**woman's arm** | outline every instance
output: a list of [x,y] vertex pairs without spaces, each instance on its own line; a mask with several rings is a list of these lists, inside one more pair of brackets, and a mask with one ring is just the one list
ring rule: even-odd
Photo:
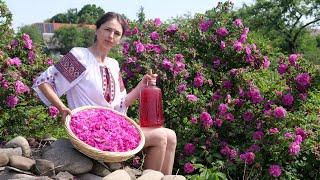
[[69,114],[71,114],[71,110],[64,105],[64,104],[58,96],[53,89],[50,84],[46,83],[43,83],[39,85],[39,88],[45,96],[50,102],[50,103],[58,109],[62,116],[62,120],[65,121],[66,116]]
[[141,80],[138,85],[132,90],[131,91],[126,97],[125,102],[125,106],[128,107],[134,103],[134,101],[140,97],[140,92],[144,86],[144,85]]
[[134,103],[134,101],[140,97],[140,92],[148,83],[153,85],[157,84],[156,83],[157,74],[150,74],[152,75],[145,74],[142,79],[134,89],[126,96],[125,103],[126,107],[128,107]]

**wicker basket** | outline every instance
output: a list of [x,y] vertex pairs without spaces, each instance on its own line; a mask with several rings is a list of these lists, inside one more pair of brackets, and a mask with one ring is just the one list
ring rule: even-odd
[[123,117],[129,122],[133,124],[137,129],[139,131],[140,137],[140,142],[138,146],[134,149],[126,152],[115,152],[103,151],[93,147],[80,140],[72,131],[70,127],[71,117],[69,114],[66,118],[65,124],[65,128],[67,132],[69,138],[74,147],[82,153],[98,161],[109,162],[120,162],[125,161],[130,158],[135,154],[139,152],[143,147],[145,143],[145,138],[143,133],[141,129],[137,124],[137,123],[128,117],[112,109],[104,107],[98,106],[85,106],[72,110],[72,114],[76,113],[83,110],[92,109],[105,109],[113,112]]

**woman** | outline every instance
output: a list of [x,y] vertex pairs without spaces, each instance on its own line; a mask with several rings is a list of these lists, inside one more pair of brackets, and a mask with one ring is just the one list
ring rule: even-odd
[[[109,12],[104,15],[96,22],[95,41],[93,45],[87,48],[74,48],[57,63],[49,68],[38,77],[32,88],[38,93],[41,100],[48,106],[51,104],[59,109],[63,120],[67,115],[71,113],[71,109],[83,106],[94,105],[110,107],[122,113],[126,113],[128,107],[139,97],[141,89],[147,85],[147,82],[155,84],[157,74],[145,75],[136,87],[128,94],[125,89],[123,83],[118,62],[114,59],[107,57],[108,53],[114,46],[118,45],[127,27],[125,20],[118,13]],[[165,174],[172,174],[176,144],[176,137],[175,132],[169,129],[160,127],[161,128],[142,128],[145,138],[145,143],[146,157],[144,161],[144,168],[160,171]],[[59,97],[66,93],[68,107],[63,103]]]

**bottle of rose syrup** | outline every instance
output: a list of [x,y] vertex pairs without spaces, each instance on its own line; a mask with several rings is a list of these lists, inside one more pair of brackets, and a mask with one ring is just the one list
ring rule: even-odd
[[[160,88],[159,88],[154,84],[147,83],[147,86],[142,89],[140,93],[140,104],[139,108],[140,124],[141,127],[160,127],[164,125],[163,107],[162,104],[162,93]],[[153,70],[149,70],[149,75],[151,75]]]

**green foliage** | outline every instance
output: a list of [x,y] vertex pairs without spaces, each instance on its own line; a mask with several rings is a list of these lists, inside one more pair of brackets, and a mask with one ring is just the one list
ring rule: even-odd
[[[269,173],[270,165],[280,165],[282,172],[279,179],[315,179],[320,177],[320,143],[319,111],[320,103],[320,71],[299,54],[294,62],[290,56],[280,53],[278,47],[273,44],[275,38],[262,30],[248,33],[245,25],[235,25],[231,3],[225,2],[203,14],[198,14],[194,17],[183,18],[159,25],[148,19],[141,27],[135,22],[131,22],[131,30],[121,49],[117,47],[110,55],[121,60],[124,79],[129,90],[137,84],[148,69],[153,69],[158,75],[158,85],[163,91],[164,114],[167,127],[175,130],[178,140],[175,169],[183,169],[182,173],[189,179],[251,179],[274,179]],[[51,133],[58,137],[65,136],[64,130],[58,126],[57,117],[53,118],[48,115],[48,109],[43,105],[32,91],[21,92],[15,85],[18,80],[30,88],[35,77],[48,66],[47,62],[48,58],[36,46],[26,47],[28,37],[22,34],[12,35],[0,40],[5,46],[1,46],[0,61],[1,84],[0,93],[0,140],[8,139],[16,135],[41,136],[45,133]],[[89,35],[83,36],[75,29],[61,31],[60,37],[74,44],[69,47],[80,46]],[[128,111],[128,116],[138,120],[138,102]],[[284,118],[276,118],[275,111],[277,107],[283,107],[286,111]],[[296,154],[289,153],[290,146],[299,140],[299,150]],[[292,94],[293,102],[289,105],[284,102],[283,96]],[[9,95],[17,97],[19,101],[15,104],[7,103]],[[9,62],[16,56],[22,61],[20,67]],[[227,35],[219,35],[222,26],[228,30]],[[248,120],[245,114],[251,111],[253,118]],[[68,37],[74,34],[80,37],[76,40]],[[242,48],[237,49],[235,44],[241,41]],[[34,59],[29,57],[30,50],[35,53]],[[280,65],[286,65],[285,71],[281,72]],[[198,100],[191,100],[189,95],[195,95]],[[263,132],[257,139],[255,132]],[[252,159],[244,157],[249,152]],[[311,78],[299,79],[303,75]],[[292,137],[283,135],[290,132]],[[156,31],[158,38],[152,37]],[[188,162],[192,167],[184,167]],[[222,105],[227,106],[225,113]],[[241,40],[244,35],[249,37]],[[266,18],[267,22],[273,18]],[[272,63],[268,69],[268,62]],[[123,55],[119,54],[122,49]]]
[[73,27],[68,27],[62,28],[56,31],[53,38],[53,42],[58,45],[60,53],[65,54],[70,51],[73,47],[87,47],[93,44],[94,38],[94,31],[88,28],[83,27],[83,28],[76,27],[72,26]]
[[248,24],[250,28],[254,31],[262,31],[262,33],[268,36],[271,40],[275,39],[278,43],[278,47],[282,49],[283,52],[292,53],[297,52],[300,46],[299,38],[302,37],[306,28],[312,25],[319,25],[320,19],[320,15],[318,10],[320,6],[320,2],[317,0],[312,0],[306,1],[302,0],[288,1],[266,0],[257,0],[256,3],[249,6],[245,6],[236,12],[236,16],[243,18]]
[[4,33],[0,40],[0,121],[0,141],[8,140],[18,135],[29,137],[41,137],[47,133],[61,136],[65,136],[64,128],[57,128],[59,121],[55,118],[50,117],[48,113],[48,108],[41,103],[31,87],[33,83],[33,79],[41,72],[48,67],[47,61],[50,59],[41,51],[41,47],[34,44],[29,35],[22,32],[15,34],[11,30],[10,24],[11,20],[11,14],[2,0],[0,1],[1,13],[0,19],[5,20],[2,25],[0,31]]
[[83,6],[81,10],[78,12],[77,8],[70,9],[66,12],[68,13],[60,13],[53,16],[49,21],[50,22],[63,23],[82,24],[95,24],[95,21],[106,12],[100,7],[95,6],[97,5],[86,4],[88,5]]
[[1,16],[0,23],[0,37],[1,35],[0,42],[0,47],[2,47],[6,45],[10,39],[13,33],[13,31],[11,27],[12,19],[12,15],[8,8],[4,2],[3,0],[0,0],[0,18]]
[[81,34],[83,37],[83,42],[82,46],[84,47],[88,47],[92,45],[94,42],[94,38],[95,34],[94,30],[87,28],[81,28],[79,29]]
[[278,44],[274,41],[278,41],[274,39],[272,39],[262,32],[258,30],[256,31],[251,29],[250,31],[250,35],[248,38],[248,42],[252,43],[256,43],[257,46],[262,48],[260,49],[263,50],[262,54],[273,53],[281,52],[280,51],[279,46],[276,45]]
[[26,25],[19,28],[19,33],[21,34],[25,33],[29,35],[33,42],[38,45],[42,45],[44,43],[42,35],[38,28],[34,25]]
[[55,15],[49,20],[49,22],[64,23],[68,23],[69,21],[66,15],[67,14],[60,13]]
[[[318,98],[313,95],[319,91],[317,70],[301,55],[284,55],[273,43],[273,39],[262,31],[248,32],[246,25],[236,24],[230,3],[219,3],[217,7],[203,14],[199,14],[185,19],[176,19],[169,24],[165,23],[159,26],[149,19],[141,26],[133,21],[129,36],[123,44],[123,53],[124,57],[122,67],[128,90],[135,86],[148,69],[153,69],[159,76],[157,83],[163,92],[164,111],[166,126],[175,130],[178,138],[177,155],[175,169],[182,169],[185,174],[190,174],[189,179],[218,179],[220,174],[220,178],[267,179],[273,178],[269,173],[270,165],[279,165],[283,171],[279,179],[298,179],[302,177],[313,179],[320,176],[316,168],[319,163],[317,152],[319,135],[318,124]],[[303,131],[307,136],[303,141],[299,142],[300,151],[295,155],[289,152],[299,136],[298,131]],[[138,119],[138,103],[128,111],[128,116]],[[286,115],[282,118],[275,116],[278,108],[286,110]],[[224,27],[229,32],[224,35],[219,35]],[[284,98],[288,96],[293,97],[289,104]],[[293,137],[284,137],[284,133],[291,133]],[[197,100],[190,99],[190,95],[196,96]],[[242,48],[236,48],[240,41]],[[314,102],[313,108],[309,102]],[[301,81],[301,77],[307,78]],[[248,118],[249,113],[252,117]]]
[[78,12],[77,14],[77,9],[75,8],[71,9],[69,9],[65,15],[68,23],[70,23],[77,24],[79,21]]
[[314,36],[310,33],[306,33],[299,39],[301,43],[300,44],[299,52],[303,53],[304,57],[310,61],[311,62],[315,64],[320,64],[320,46],[318,46],[317,37],[318,36]]
[[318,49],[317,45],[317,41],[316,36],[314,36],[309,32],[305,32],[307,33],[302,34],[300,38],[299,37],[300,44],[300,48],[299,46],[298,52],[316,52]]
[[47,22],[64,23],[68,23],[77,24],[79,20],[79,19],[78,15],[77,10],[76,8],[71,8],[73,9],[68,9],[67,13],[59,13],[53,16],[51,19],[47,20]]
[[97,6],[93,4],[93,5],[88,4],[83,7],[82,8],[79,12],[78,15],[79,19],[78,23],[95,24],[96,20],[105,13],[104,11],[101,7],[97,7]]
[[199,174],[192,175],[187,176],[187,179],[194,180],[227,180],[227,179],[226,175],[220,172],[219,169],[221,169],[223,166],[223,162],[221,161],[216,162],[218,163],[213,163],[213,167],[209,168],[206,167],[201,164],[194,164],[195,169],[199,171]]
[[145,16],[144,9],[142,6],[139,8],[138,14],[137,12],[138,22],[141,26],[145,20]]
[[320,34],[319,34],[315,37],[317,42],[317,47],[320,48]]
[[[31,87],[33,83],[33,79],[41,72],[49,66],[46,62],[51,59],[43,53],[39,47],[35,46],[30,38],[27,34],[23,34],[17,33],[7,46],[1,48],[2,55],[0,58],[0,70],[1,82],[0,95],[1,99],[0,104],[0,140],[7,140],[18,135],[29,137],[41,137],[45,134],[49,133],[62,136],[63,132],[62,128],[57,128],[59,121],[55,118],[49,117],[48,108],[41,103],[34,91],[32,91]],[[14,62],[20,62],[18,63],[12,63]]]

